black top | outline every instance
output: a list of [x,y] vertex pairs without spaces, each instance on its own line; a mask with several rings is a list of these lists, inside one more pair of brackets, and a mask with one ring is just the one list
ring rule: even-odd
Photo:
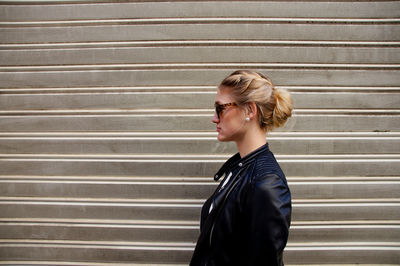
[[246,266],[257,265],[283,265],[282,254],[287,242],[291,217],[291,197],[285,176],[267,144],[266,144],[241,159],[239,152],[231,157],[214,176],[215,181],[224,176],[224,177],[214,193],[205,203],[202,208],[200,226],[200,235],[190,264],[191,266],[204,265],[210,266],[215,265],[242,265]]

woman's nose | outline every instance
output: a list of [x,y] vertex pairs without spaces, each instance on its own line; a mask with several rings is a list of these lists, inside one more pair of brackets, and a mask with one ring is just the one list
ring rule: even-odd
[[219,119],[216,113],[214,113],[214,115],[212,119],[213,124],[214,123],[218,123],[219,121]]

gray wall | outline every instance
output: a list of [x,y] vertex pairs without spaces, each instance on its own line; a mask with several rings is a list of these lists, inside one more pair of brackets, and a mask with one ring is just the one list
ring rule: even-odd
[[44,264],[90,265],[98,261],[103,265],[136,264],[188,264],[198,234],[200,206],[216,187],[211,177],[222,163],[236,151],[233,144],[216,142],[215,126],[211,123],[216,84],[235,69],[255,69],[269,75],[276,86],[290,90],[295,102],[295,113],[286,127],[268,135],[268,140],[288,178],[293,196],[293,222],[285,259],[286,264],[400,264],[400,74],[400,2],[395,1],[56,1],[0,1],[0,265],[31,265],[38,261]]

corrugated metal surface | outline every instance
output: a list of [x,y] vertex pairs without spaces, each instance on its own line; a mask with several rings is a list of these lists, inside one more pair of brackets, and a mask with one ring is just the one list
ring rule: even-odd
[[270,76],[276,85],[291,91],[295,101],[296,113],[286,127],[268,135],[270,144],[287,175],[294,199],[293,225],[285,257],[286,264],[400,264],[400,1],[75,1],[15,1],[0,1],[0,265],[79,265],[188,264],[197,238],[200,206],[215,187],[211,177],[219,167],[236,149],[232,144],[218,143],[211,120],[215,88],[221,79],[234,70],[245,68],[257,69]]

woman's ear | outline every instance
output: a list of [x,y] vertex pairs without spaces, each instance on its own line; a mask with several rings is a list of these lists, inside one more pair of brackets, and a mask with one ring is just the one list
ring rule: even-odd
[[254,102],[250,102],[250,104],[249,102],[246,109],[247,117],[251,118],[249,119],[255,119],[253,118],[257,117],[257,112],[258,112],[256,104]]

